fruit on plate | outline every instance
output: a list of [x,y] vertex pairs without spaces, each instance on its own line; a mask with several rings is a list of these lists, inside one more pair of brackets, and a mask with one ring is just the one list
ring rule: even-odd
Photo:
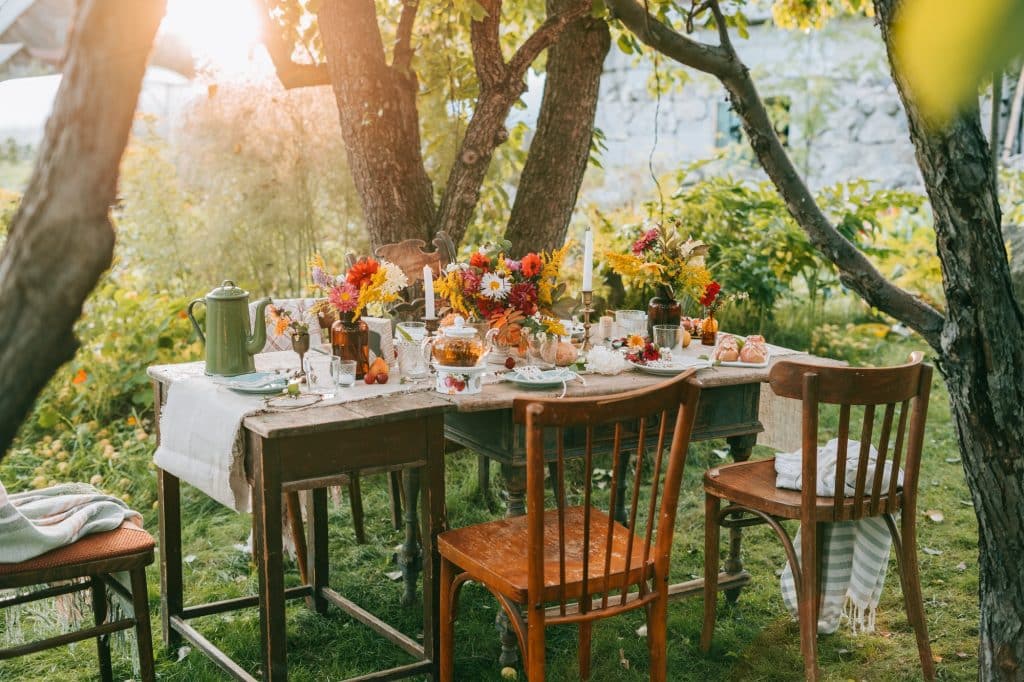
[[682,348],[687,348],[692,340],[692,336],[689,330],[685,326],[682,330],[680,342]]
[[515,367],[516,363],[515,359],[510,356],[505,359],[504,365],[507,369],[511,370]]
[[735,362],[739,360],[740,353],[737,340],[734,336],[727,334],[722,336],[717,347],[714,352],[712,360],[724,362]]
[[763,336],[759,335],[752,335],[747,337],[746,342],[740,351],[739,356],[740,361],[745,363],[758,364],[765,362],[768,354],[765,340]]
[[560,366],[567,366],[572,364],[577,360],[578,352],[575,346],[567,342],[559,342],[556,351],[555,365]]
[[365,383],[368,385],[387,383],[388,379],[388,373],[389,369],[387,364],[382,357],[377,357],[371,365],[365,376]]

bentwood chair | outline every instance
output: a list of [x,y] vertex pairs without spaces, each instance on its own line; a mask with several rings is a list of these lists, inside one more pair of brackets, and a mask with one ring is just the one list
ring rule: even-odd
[[[882,516],[895,546],[907,617],[914,629],[924,676],[929,680],[935,677],[923,607],[916,551],[916,499],[923,439],[933,368],[920,362],[921,353],[914,353],[909,364],[885,368],[826,367],[795,362],[778,362],[769,373],[769,385],[777,396],[802,401],[802,482],[800,491],[777,488],[774,458],[719,466],[706,471],[704,621],[700,647],[709,651],[715,623],[720,528],[768,524],[781,540],[794,575],[798,604],[801,650],[807,680],[818,680],[816,635],[821,603],[823,524]],[[817,496],[819,413],[820,405],[839,406],[838,446],[835,487],[832,496]],[[852,411],[861,414],[860,445],[852,496],[848,496],[847,463]],[[780,520],[799,520],[800,540],[799,554]],[[873,477],[868,475],[871,444],[878,444]],[[887,462],[892,464],[888,484],[883,484]],[[898,488],[898,470],[902,465],[904,472],[902,489]],[[881,425],[876,432],[877,413],[881,412]]]
[[[49,585],[26,593],[16,593],[0,600],[0,609],[90,589],[94,619],[94,626],[44,639],[0,650],[0,661],[96,637],[101,679],[105,682],[113,682],[109,635],[114,632],[135,628],[141,678],[148,682],[155,679],[145,567],[153,562],[154,541],[146,531],[130,523],[125,523],[119,529],[85,536],[72,544],[19,563],[0,563],[0,590],[19,590],[36,586]],[[108,617],[107,588],[131,606],[131,613],[115,619]],[[123,586],[113,574],[126,571],[130,577],[130,589]]]
[[[580,632],[579,661],[581,679],[589,678],[592,622],[642,607],[647,614],[651,680],[666,680],[666,617],[669,562],[680,483],[700,390],[688,381],[692,370],[666,383],[617,395],[586,398],[554,399],[519,398],[514,401],[514,421],[524,425],[527,453],[527,514],[449,531],[437,537],[441,558],[440,633],[440,676],[443,681],[453,680],[454,621],[460,588],[468,580],[480,583],[495,595],[515,630],[530,682],[545,680],[545,629],[550,625],[576,623]],[[610,447],[612,482],[602,491],[592,477],[599,448]],[[626,441],[635,436],[635,461],[630,465]],[[658,430],[653,449],[644,439],[647,428]],[[545,493],[545,472],[550,472],[553,495]],[[569,454],[583,458],[581,468],[566,460]],[[663,457],[668,440],[672,439],[667,458]]]

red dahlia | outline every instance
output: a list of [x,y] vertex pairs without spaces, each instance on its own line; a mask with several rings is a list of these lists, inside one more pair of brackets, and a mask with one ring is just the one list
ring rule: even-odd
[[516,309],[520,311],[527,316],[531,316],[537,312],[537,292],[536,287],[531,283],[526,282],[513,285],[510,291],[508,299],[509,303]]

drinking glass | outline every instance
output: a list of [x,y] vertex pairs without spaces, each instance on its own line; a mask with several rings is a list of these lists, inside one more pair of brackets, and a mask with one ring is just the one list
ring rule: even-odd
[[356,362],[349,360],[342,360],[340,357],[332,356],[331,361],[331,373],[337,386],[340,387],[350,387],[354,385],[356,380]]
[[665,348],[672,350],[678,346],[680,341],[680,329],[679,325],[655,325],[653,328],[653,343],[658,349]]
[[427,376],[428,372],[425,355],[422,346],[422,341],[409,341],[400,335],[396,338],[395,347],[397,351],[399,368],[402,375],[411,378],[421,378]]
[[[424,322],[410,321],[402,321],[397,324],[398,329],[403,331],[411,337],[412,341],[418,344],[423,341],[426,335],[426,327]],[[400,341],[404,341],[408,342],[410,340],[400,332],[395,337]]]
[[311,353],[305,356],[305,369],[308,388],[312,391],[319,392],[328,392],[332,391],[336,388],[332,373],[332,364],[334,356],[325,355],[318,353]]
[[615,312],[616,320],[624,336],[637,335],[643,337],[647,337],[647,316],[646,312],[639,310],[620,310]]

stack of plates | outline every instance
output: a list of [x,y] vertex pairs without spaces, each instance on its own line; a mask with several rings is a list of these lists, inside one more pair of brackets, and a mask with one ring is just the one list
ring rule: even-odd
[[256,372],[232,377],[217,377],[213,379],[218,384],[237,392],[251,394],[267,394],[278,393],[288,387],[288,380],[285,376],[271,372]]

